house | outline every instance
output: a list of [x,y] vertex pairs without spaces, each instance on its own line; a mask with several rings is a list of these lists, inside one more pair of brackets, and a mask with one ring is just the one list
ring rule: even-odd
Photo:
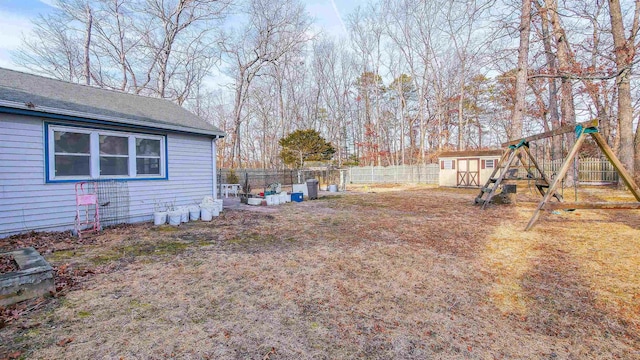
[[483,186],[494,170],[498,163],[502,154],[502,150],[471,150],[467,151],[450,151],[441,153],[439,156],[440,169],[439,174],[439,185],[453,187],[457,186],[468,187],[478,187]]
[[[74,185],[78,182],[98,180],[98,185],[111,186],[100,197],[100,212],[106,215],[116,214],[119,222],[136,222],[152,220],[155,206],[168,204],[178,206],[198,203],[206,196],[216,196],[216,141],[225,136],[223,132],[179,106],[169,101],[71,83],[0,68],[0,237],[32,230],[72,230],[76,213]],[[118,205],[117,213],[109,212]]]

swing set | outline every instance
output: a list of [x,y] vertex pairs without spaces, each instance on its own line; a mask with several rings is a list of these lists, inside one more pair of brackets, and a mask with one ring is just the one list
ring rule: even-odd
[[[541,210],[563,210],[572,211],[578,209],[600,209],[604,210],[621,209],[640,209],[640,190],[630,174],[624,167],[599,132],[597,119],[587,122],[561,127],[557,129],[506,143],[502,146],[507,148],[493,172],[475,199],[475,204],[481,205],[483,210],[498,193],[499,189],[504,191],[503,186],[515,180],[523,180],[534,181],[537,191],[542,197],[525,229],[529,230],[537,221]],[[593,139],[606,157],[611,163],[635,198],[637,202],[577,202],[577,174],[576,169],[577,155],[589,136]],[[574,144],[563,161],[558,171],[549,177],[538,162],[531,152],[530,143],[535,141],[549,139],[571,133],[575,133],[576,139]],[[564,202],[564,181],[571,168],[574,164],[574,184],[575,202]],[[517,177],[518,163],[526,167],[526,177]],[[552,202],[552,197],[558,201]],[[536,150],[540,149],[536,145]],[[561,189],[562,193],[557,192]]]

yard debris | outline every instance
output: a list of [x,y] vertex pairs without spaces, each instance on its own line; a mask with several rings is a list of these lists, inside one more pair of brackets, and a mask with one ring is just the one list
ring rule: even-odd
[[87,239],[80,240],[73,237],[70,231],[64,232],[29,232],[24,234],[14,235],[4,239],[0,243],[0,251],[9,251],[27,247],[34,247],[39,253],[44,254],[59,250],[67,250],[75,245],[85,244],[91,240]]
[[[0,329],[13,323],[17,321],[21,317],[26,314],[30,312],[38,309],[44,306],[46,302],[44,298],[40,297],[15,304],[5,307],[0,306]],[[22,326],[23,328],[26,326]]]
[[21,358],[22,354],[22,352],[20,351],[14,351],[7,354],[6,353],[6,357],[1,357],[0,360],[6,360],[17,359]]
[[18,270],[18,267],[16,262],[12,255],[0,255],[0,274],[5,273],[13,272]]
[[276,354],[276,350],[275,347],[272,347],[270,351],[266,354],[264,355],[263,360],[270,360],[270,355],[274,355]]
[[74,338],[72,337],[68,337],[70,338],[65,338],[56,343],[57,346],[63,347],[72,342],[73,342]]

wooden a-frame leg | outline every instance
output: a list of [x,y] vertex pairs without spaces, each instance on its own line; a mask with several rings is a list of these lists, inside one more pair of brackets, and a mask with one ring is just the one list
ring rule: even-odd
[[568,171],[570,167],[573,160],[577,154],[581,147],[586,137],[585,133],[583,131],[576,141],[571,151],[568,156],[565,160],[557,176],[541,201],[534,212],[530,220],[525,229],[525,231],[529,230],[534,224],[537,220],[539,216],[540,211],[548,201],[555,192]]
[[625,183],[636,199],[636,200],[640,202],[640,191],[637,185],[630,174],[616,156],[612,150],[608,145],[605,140],[600,133],[590,133],[598,145],[605,155],[614,166]]

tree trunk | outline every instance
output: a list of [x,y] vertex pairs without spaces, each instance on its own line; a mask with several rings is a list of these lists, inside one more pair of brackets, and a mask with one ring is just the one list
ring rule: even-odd
[[[558,69],[562,72],[569,72],[574,61],[565,32],[560,22],[558,11],[557,0],[546,0],[546,6],[549,13],[553,32],[553,36],[557,46],[556,57],[558,61]],[[561,124],[562,126],[575,124],[575,110],[572,84],[571,79],[563,76],[561,79],[561,102],[560,104],[562,117]],[[568,152],[573,146],[575,142],[575,135],[571,133],[563,135],[566,145],[562,153],[558,154],[554,151],[553,160],[564,158],[564,151]],[[572,167],[567,173],[565,180],[566,186],[574,186],[574,180],[575,169]]]
[[[560,71],[569,71],[573,62],[573,56],[569,48],[565,32],[560,23],[560,19],[558,15],[557,0],[546,0],[546,6],[549,12],[553,33],[557,46],[557,54],[558,66]],[[566,77],[561,77],[561,101],[562,125],[570,125],[575,124],[575,111],[572,85],[571,80]]]
[[[549,32],[549,21],[548,12],[546,7],[542,7],[540,3],[536,1],[536,6],[540,14],[541,20],[541,27],[543,38],[543,43],[548,67],[551,74],[557,73],[555,56],[553,53],[551,43],[551,35]],[[557,80],[551,76],[548,80],[548,91],[549,101],[548,108],[549,118],[551,125],[551,129],[558,129],[561,125],[558,110],[558,102],[557,95],[558,91],[557,86]],[[562,158],[562,143],[560,137],[552,137],[552,150],[551,148],[552,158]]]
[[[462,78],[459,85],[460,85],[459,92],[460,90],[458,105],[457,103],[458,121],[458,150],[465,150],[464,135],[466,128],[466,124],[464,121],[463,111],[464,107],[463,108],[464,102],[464,93],[465,93],[464,89],[465,85],[464,76],[464,72],[460,75]],[[461,67],[464,67],[464,62],[462,62]]]
[[[640,4],[636,0],[636,9],[633,26],[630,37],[625,39],[623,19],[619,0],[609,0],[611,27],[615,50],[615,60],[618,73],[616,79],[618,91],[618,129],[620,136],[618,155],[620,161],[630,173],[634,174],[634,146],[633,123],[633,113],[630,81],[631,67],[635,54],[635,36],[638,30],[638,11]],[[635,147],[636,152],[639,145],[636,136]],[[637,153],[636,154],[636,161],[640,160]],[[621,182],[619,186],[625,186]]]
[[526,105],[525,101],[527,84],[528,59],[531,13],[531,0],[522,0],[522,10],[519,29],[520,33],[518,56],[518,65],[516,77],[515,92],[515,104],[510,126],[509,136],[509,140],[515,140],[523,137],[523,122],[526,111],[525,107]]
[[638,125],[636,130],[635,139],[635,173],[634,178],[635,176],[636,183],[640,182],[640,125]]
[[87,3],[85,8],[87,20],[86,21],[86,34],[84,48],[84,73],[86,85],[90,85],[91,81],[90,64],[90,50],[91,40],[92,24],[93,20],[92,13],[91,9],[88,3]]

